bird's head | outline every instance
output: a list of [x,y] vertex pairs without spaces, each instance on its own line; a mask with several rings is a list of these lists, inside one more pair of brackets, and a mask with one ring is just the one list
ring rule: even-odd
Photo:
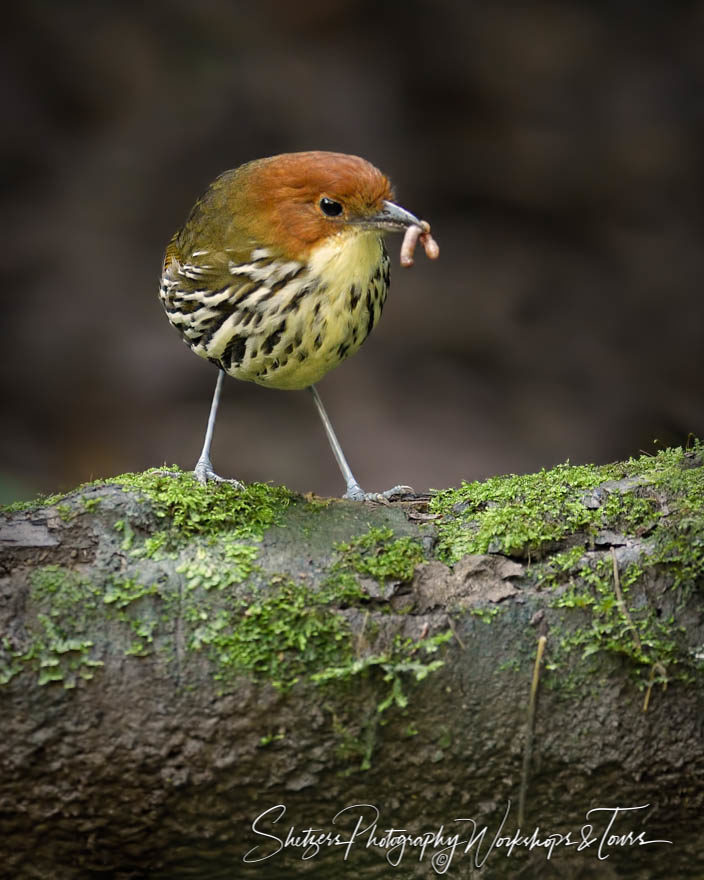
[[[346,235],[353,236],[366,232],[381,234],[386,231],[403,231],[421,222],[414,215],[394,203],[390,181],[376,167],[360,157],[332,152],[313,151],[284,154],[251,162],[221,176],[213,187],[218,201],[225,200],[231,235],[241,239],[243,235],[258,246],[273,247],[284,257],[291,259],[307,257],[313,249],[334,236]],[[231,237],[224,228],[225,238]]]

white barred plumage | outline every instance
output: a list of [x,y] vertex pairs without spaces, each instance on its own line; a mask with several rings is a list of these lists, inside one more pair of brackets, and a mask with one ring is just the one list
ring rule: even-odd
[[[194,353],[213,362],[230,376],[279,389],[292,390],[306,388],[359,348],[379,320],[389,284],[389,259],[381,238],[357,234],[355,243],[335,242],[335,255],[328,260],[325,245],[315,251],[308,266],[294,261],[283,262],[269,258],[263,248],[255,248],[246,264],[229,263],[228,270],[233,277],[232,283],[214,290],[202,289],[201,284],[214,267],[172,260],[161,277],[160,295],[167,315]],[[336,268],[335,258],[349,260],[350,267]],[[207,259],[207,251],[196,255]]]

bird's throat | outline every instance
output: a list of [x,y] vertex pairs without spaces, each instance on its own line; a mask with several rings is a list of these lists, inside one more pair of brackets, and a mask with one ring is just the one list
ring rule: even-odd
[[377,230],[352,229],[348,228],[335,235],[330,236],[311,250],[309,258],[310,274],[321,279],[331,292],[348,291],[352,283],[365,287],[368,279],[372,276],[384,257],[383,241]]

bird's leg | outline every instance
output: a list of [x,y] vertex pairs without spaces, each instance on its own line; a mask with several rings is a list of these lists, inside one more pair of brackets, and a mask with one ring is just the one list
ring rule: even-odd
[[214,472],[210,458],[210,449],[220,398],[223,380],[225,375],[224,371],[220,368],[212,401],[202,450],[194,471],[197,480],[204,485],[209,481],[222,482],[228,482],[241,489],[242,485],[239,481],[224,479]]
[[406,486],[398,486],[380,493],[372,493],[364,492],[355,478],[348,464],[317,390],[314,385],[310,385],[308,389],[313,397],[334,455],[346,483],[347,488],[343,498],[359,501],[387,501],[394,497],[413,494],[413,488]]

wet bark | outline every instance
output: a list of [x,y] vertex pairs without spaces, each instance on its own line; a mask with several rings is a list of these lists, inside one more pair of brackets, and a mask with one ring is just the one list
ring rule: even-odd
[[[417,682],[411,670],[395,669],[408,704],[379,709],[395,680],[380,664],[343,681],[315,684],[304,676],[290,690],[279,690],[263,674],[222,673],[210,647],[194,650],[194,609],[182,557],[135,555],[135,548],[164,527],[150,500],[110,484],[82,489],[63,502],[4,517],[0,618],[6,680],[0,689],[0,863],[12,878],[166,878],[393,877],[472,876],[482,863],[482,877],[699,877],[704,870],[701,821],[704,767],[701,676],[651,689],[647,711],[629,659],[598,651],[587,661],[577,652],[557,658],[565,611],[554,607],[555,591],[535,585],[529,559],[493,554],[467,556],[451,567],[433,558],[434,526],[423,500],[389,507],[338,502],[313,508],[297,498],[257,546],[257,569],[225,591],[254,600],[279,577],[321,589],[338,558],[334,546],[374,527],[391,528],[395,536],[417,538],[427,553],[410,580],[361,578],[366,603],[332,602],[324,614],[339,615],[361,658],[407,639],[406,661],[445,661]],[[702,644],[701,602],[695,591],[675,602],[667,573],[650,570],[629,596],[634,604],[646,599],[673,616],[672,630],[690,653]],[[648,536],[620,535],[593,549],[622,561],[649,553]],[[118,577],[125,583],[159,586],[134,599],[106,600]],[[546,651],[529,720],[535,656],[541,635],[546,637]],[[446,630],[453,636],[431,656],[412,646]],[[518,829],[520,795],[524,795],[522,833],[532,839],[509,846],[494,836],[512,837]],[[388,844],[388,828],[407,829],[405,848]],[[53,611],[73,588],[89,598]],[[473,847],[451,846],[452,833],[467,841],[474,830],[480,834]],[[635,808],[624,814],[589,809]],[[422,834],[443,836],[421,845]],[[64,612],[75,626],[62,629]]]

